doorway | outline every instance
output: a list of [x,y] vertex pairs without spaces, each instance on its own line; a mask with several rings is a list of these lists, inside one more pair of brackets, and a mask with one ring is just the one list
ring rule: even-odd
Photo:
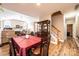
[[67,24],[67,37],[73,37],[73,24]]

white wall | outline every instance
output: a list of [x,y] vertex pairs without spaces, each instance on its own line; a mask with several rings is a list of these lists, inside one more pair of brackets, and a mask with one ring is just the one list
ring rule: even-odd
[[1,26],[1,20],[0,22],[0,28]]
[[1,43],[1,38],[2,26],[2,20],[0,20],[1,25],[0,32],[0,45]]
[[[21,31],[25,28],[24,27],[25,22],[24,21],[16,20],[11,20],[12,26],[12,27],[16,32],[17,30]],[[22,29],[18,29],[14,28],[17,26],[15,25],[19,25],[23,27]],[[25,29],[27,27],[26,25]]]
[[0,45],[1,43],[1,20],[0,22]]
[[50,14],[45,16],[44,17],[39,19],[40,21],[47,20],[51,20],[51,15]]
[[76,35],[79,35],[79,16],[77,16],[76,21]]

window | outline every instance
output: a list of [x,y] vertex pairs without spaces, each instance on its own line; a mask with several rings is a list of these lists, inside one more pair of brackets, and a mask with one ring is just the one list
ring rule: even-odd
[[4,23],[4,28],[11,28],[11,21],[7,20],[5,20]]

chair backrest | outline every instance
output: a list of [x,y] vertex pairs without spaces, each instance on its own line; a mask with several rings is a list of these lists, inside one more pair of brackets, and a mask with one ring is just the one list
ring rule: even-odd
[[41,55],[45,56],[48,56],[48,52],[49,46],[48,44],[44,44],[43,48],[43,52],[42,50],[43,54]]
[[13,38],[10,38],[9,41],[10,48],[9,53],[10,51],[10,56],[16,56],[16,53],[13,41]]

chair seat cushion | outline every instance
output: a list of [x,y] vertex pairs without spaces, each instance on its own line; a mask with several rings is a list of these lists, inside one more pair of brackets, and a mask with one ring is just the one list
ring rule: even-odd
[[40,48],[37,48],[32,50],[33,54],[37,54],[35,55],[40,54]]

